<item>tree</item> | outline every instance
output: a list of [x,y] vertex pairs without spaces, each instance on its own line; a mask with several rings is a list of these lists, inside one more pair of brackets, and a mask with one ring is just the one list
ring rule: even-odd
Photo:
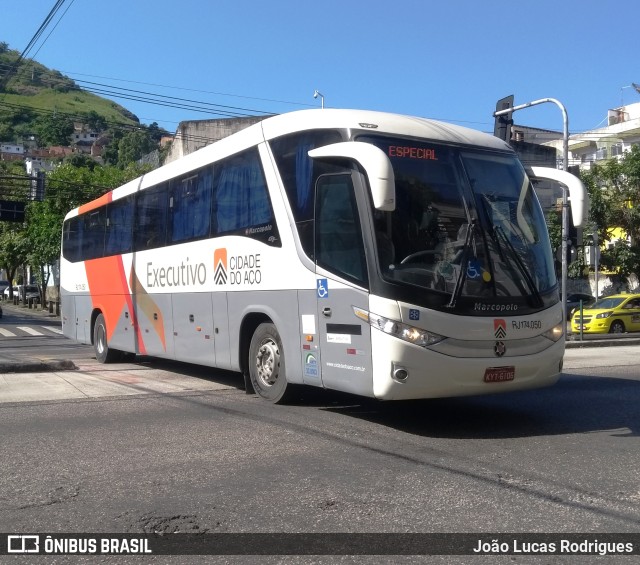
[[137,161],[147,154],[156,149],[156,144],[146,130],[137,130],[127,133],[118,143],[118,165],[123,168]]
[[9,299],[13,299],[13,283],[19,267],[26,262],[29,245],[23,225],[7,222],[0,222],[0,265],[6,272],[10,284]]
[[[13,277],[19,265],[28,262],[36,272],[44,294],[49,282],[50,271],[47,267],[55,264],[60,255],[60,242],[63,220],[69,210],[100,196],[111,189],[120,186],[146,172],[150,169],[132,166],[123,169],[112,166],[77,167],[68,162],[47,174],[45,200],[41,202],[32,202],[27,206],[26,229],[23,234],[24,246],[20,248],[21,254],[14,252],[6,264],[11,266],[12,270],[10,276]],[[5,257],[2,253],[3,241],[0,234],[0,261]],[[3,260],[2,265],[9,271]],[[45,296],[41,296],[43,305]]]
[[75,153],[71,155],[64,158],[64,162],[70,164],[74,167],[78,168],[85,167],[91,170],[95,169],[99,164],[89,155],[81,153]]
[[168,132],[164,129],[159,127],[158,122],[154,122],[147,127],[147,131],[149,136],[155,144],[159,144],[163,136],[168,135]]
[[617,272],[624,279],[632,275],[640,276],[640,147],[634,146],[620,161],[611,160],[600,166],[596,165],[589,171],[582,172],[581,176],[590,195],[590,220],[598,228],[598,238],[601,242],[613,240],[615,228],[622,229],[629,241],[620,240],[611,248],[602,251],[600,262],[603,267]]
[[[559,278],[562,268],[561,256],[562,238],[562,213],[552,209],[546,216],[546,221],[549,232],[551,246],[554,253],[554,264]],[[580,278],[584,276],[586,265],[583,250],[578,246],[575,251],[578,251],[571,262],[567,256],[568,264],[567,276],[570,278]],[[569,256],[571,256],[571,248],[568,247]]]
[[96,132],[104,132],[107,128],[107,120],[102,116],[95,111],[92,110],[87,113],[85,117],[85,122],[90,129]]
[[118,147],[119,141],[125,136],[121,129],[109,129],[107,134],[109,142],[103,149],[102,157],[105,164],[110,165],[118,165]]
[[46,145],[59,145],[68,146],[70,143],[70,137],[74,130],[73,122],[70,118],[57,114],[40,116],[36,122],[35,129],[40,139],[40,143]]
[[26,215],[26,237],[29,243],[27,258],[30,265],[36,268],[38,281],[41,286],[41,304],[45,303],[45,293],[49,280],[50,271],[47,267],[56,263],[60,253],[60,238],[62,222],[64,217],[56,207],[52,199],[39,202],[31,202],[27,208]]

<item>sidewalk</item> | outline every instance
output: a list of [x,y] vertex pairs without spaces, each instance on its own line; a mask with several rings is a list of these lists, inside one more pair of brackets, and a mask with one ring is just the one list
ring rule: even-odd
[[51,319],[60,320],[60,316],[53,313],[49,313],[48,309],[44,309],[39,305],[34,306],[36,307],[31,308],[22,305],[16,306],[12,302],[4,300],[0,300],[0,305],[5,313],[10,313],[14,315],[25,315]]

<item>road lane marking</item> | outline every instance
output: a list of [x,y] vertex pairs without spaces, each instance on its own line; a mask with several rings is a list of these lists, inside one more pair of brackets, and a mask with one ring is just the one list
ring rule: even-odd
[[16,337],[16,334],[6,329],[2,328],[0,328],[0,335],[7,337]]
[[57,334],[60,335],[63,333],[61,328],[54,327],[50,326],[39,326],[49,331]]
[[17,329],[34,336],[43,336],[44,334],[33,328],[26,326],[18,326]]

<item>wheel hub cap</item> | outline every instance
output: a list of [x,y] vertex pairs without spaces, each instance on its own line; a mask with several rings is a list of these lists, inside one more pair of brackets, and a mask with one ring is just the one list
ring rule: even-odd
[[257,375],[262,382],[268,386],[272,386],[276,381],[278,377],[280,361],[280,356],[277,344],[271,340],[267,340],[260,346],[256,360]]

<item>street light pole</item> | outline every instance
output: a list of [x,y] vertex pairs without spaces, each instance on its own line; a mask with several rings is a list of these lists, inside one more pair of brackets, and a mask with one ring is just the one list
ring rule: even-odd
[[599,244],[598,239],[597,226],[596,226],[593,233],[594,257],[595,279],[595,298],[598,299],[599,293],[598,285],[599,281],[598,279],[599,275],[598,273],[599,269]]
[[314,99],[320,97],[321,99],[321,108],[324,109],[324,96],[316,89],[314,92],[314,96],[313,94]]
[[[567,187],[562,184],[562,244],[561,251],[562,255],[561,262],[562,267],[561,282],[561,288],[563,311],[563,321],[566,316],[566,307],[568,268],[567,258],[568,240],[568,194]],[[493,116],[496,117],[544,103],[552,103],[559,107],[562,113],[563,119],[563,170],[568,172],[568,140],[569,136],[568,121],[568,115],[566,109],[561,102],[553,98],[544,98],[516,106],[507,109],[494,112]]]

